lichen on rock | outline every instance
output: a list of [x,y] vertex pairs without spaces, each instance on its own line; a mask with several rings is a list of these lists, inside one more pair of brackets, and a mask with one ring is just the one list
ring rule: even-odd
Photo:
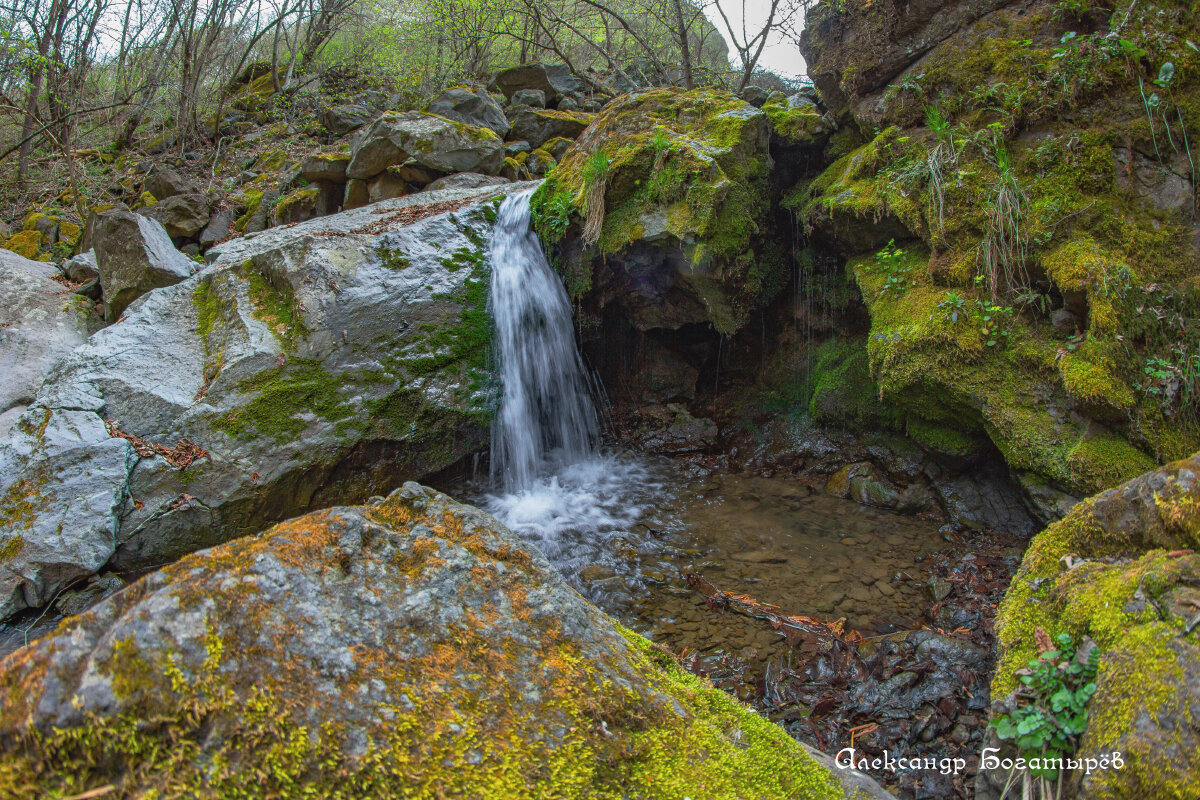
[[577,595],[541,556],[489,516],[411,482],[375,506],[330,508],[190,557],[147,577],[0,664],[0,735],[7,763],[0,773],[0,795],[33,791],[68,796],[111,784],[119,798],[178,792],[200,797],[242,796],[245,791],[283,797],[433,797],[678,798],[842,798],[842,786],[781,729],[683,670],[671,655],[622,627]]

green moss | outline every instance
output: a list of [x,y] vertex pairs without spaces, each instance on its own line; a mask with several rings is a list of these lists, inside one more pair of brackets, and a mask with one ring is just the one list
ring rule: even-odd
[[413,337],[412,343],[400,356],[400,362],[406,372],[415,376],[424,376],[439,372],[454,364],[468,370],[491,371],[491,345],[494,325],[488,306],[490,283],[490,266],[487,260],[484,239],[475,240],[472,248],[460,248],[441,261],[450,272],[465,268],[470,270],[461,287],[452,294],[441,298],[458,304],[459,310],[456,324],[433,326]]
[[192,294],[193,304],[197,310],[197,334],[207,343],[215,325],[221,321],[223,314],[221,299],[210,281],[205,280],[198,283]]
[[[561,266],[573,293],[589,287],[592,263],[648,237],[677,242],[693,266],[685,276],[714,312],[713,321],[724,334],[734,332],[782,283],[788,269],[780,259],[771,258],[759,235],[767,232],[769,154],[764,142],[769,127],[764,114],[730,94],[709,90],[682,91],[665,89],[637,93],[610,104],[567,152],[534,198],[536,229],[548,247],[560,242],[577,220],[583,230],[595,232],[594,242]],[[588,168],[599,159],[606,165],[601,174]]]
[[819,136],[829,132],[830,126],[823,118],[820,112],[814,104],[805,103],[797,107],[792,106],[786,96],[778,95],[770,98],[764,103],[761,110],[765,113],[770,121],[772,132],[785,143],[791,145],[815,144]]
[[27,259],[36,260],[40,253],[42,241],[42,234],[35,230],[22,230],[12,235],[5,241],[4,248],[13,252]]
[[1066,631],[1078,640],[1089,635],[1101,649],[1098,690],[1089,707],[1089,722],[1081,747],[1091,752],[1123,751],[1126,768],[1093,778],[1089,791],[1099,797],[1188,796],[1177,790],[1200,772],[1200,759],[1178,745],[1184,736],[1194,739],[1197,722],[1189,703],[1184,661],[1194,662],[1200,635],[1185,632],[1191,615],[1171,613],[1171,596],[1186,597],[1200,572],[1200,557],[1189,552],[1200,545],[1200,490],[1194,480],[1195,462],[1179,462],[1138,480],[1138,484],[1081,501],[1066,517],[1035,536],[999,609],[997,629],[1000,656],[992,688],[996,698],[1017,687],[1017,670],[1037,654],[1036,632],[1039,627],[1053,635]]
[[304,205],[315,204],[321,191],[315,186],[308,186],[294,190],[279,200],[272,212],[274,218],[277,224],[285,224],[289,222],[299,221],[299,217],[303,216],[313,209],[305,209]]
[[1060,360],[1059,365],[1065,388],[1070,396],[1079,401],[1089,404],[1100,404],[1119,411],[1126,411],[1133,407],[1135,400],[1132,390],[1109,370],[1078,355],[1069,354]]
[[895,409],[880,401],[878,389],[870,373],[865,341],[852,339],[838,340],[834,339],[822,344],[814,354],[811,378],[812,388],[808,406],[810,416],[816,421],[856,431],[865,429],[892,430],[899,428],[899,420]]
[[259,270],[252,258],[238,266],[237,274],[246,281],[249,297],[254,307],[253,316],[263,322],[281,343],[286,352],[294,352],[300,340],[306,337],[309,331],[305,324],[303,314],[298,307],[291,284],[285,279],[275,279]]
[[214,418],[214,427],[236,438],[247,439],[257,436],[269,436],[280,442],[294,441],[309,428],[311,423],[301,417],[313,415],[327,422],[338,422],[350,418],[358,407],[353,394],[355,382],[344,376],[333,376],[317,360],[293,358],[285,365],[268,369],[238,383],[239,391],[254,395],[250,400]]
[[[14,547],[13,542],[19,542],[15,547],[20,547],[18,529],[30,529],[39,512],[45,507],[47,499],[41,492],[41,480],[20,479],[12,483],[0,498],[0,526],[6,535],[13,537],[5,542],[3,547],[6,552]],[[9,557],[16,554],[12,552]]]
[[257,158],[253,165],[253,169],[266,173],[278,173],[288,163],[289,155],[287,151],[283,149],[274,149],[264,153]]
[[21,552],[24,546],[24,538],[19,534],[13,534],[10,536],[6,534],[6,538],[0,542],[0,563],[4,563],[18,556]]
[[410,259],[401,251],[392,249],[385,244],[381,242],[377,247],[375,252],[380,262],[385,268],[396,271],[401,271],[410,266]]
[[976,433],[964,432],[946,424],[936,424],[920,419],[909,419],[906,424],[905,429],[908,436],[924,449],[936,453],[958,458],[972,458],[979,455],[985,447],[986,438]]
[[245,211],[235,222],[235,230],[239,232],[244,232],[249,223],[259,211],[263,197],[263,191],[251,188],[244,191],[242,195],[244,199],[244,204]]
[[1109,434],[1094,434],[1083,436],[1068,453],[1068,466],[1081,485],[1101,488],[1115,485],[1155,468],[1156,464],[1152,458],[1139,450],[1123,438]]

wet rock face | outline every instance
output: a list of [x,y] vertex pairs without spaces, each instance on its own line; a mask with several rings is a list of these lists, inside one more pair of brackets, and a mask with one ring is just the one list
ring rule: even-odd
[[487,355],[492,325],[486,310],[489,280],[485,249],[493,190],[450,189],[243,237],[212,250],[213,265],[181,284],[148,293],[121,321],[97,333],[60,363],[0,446],[0,550],[0,618],[47,603],[67,583],[96,573],[106,563],[125,568],[161,564],[188,552],[239,536],[308,508],[364,499],[408,479],[434,472],[485,446],[495,396]]
[[[1067,631],[1078,643],[1089,637],[1100,650],[1097,690],[1088,705],[1088,723],[1079,745],[1078,758],[1096,758],[1120,750],[1127,765],[1122,769],[1072,775],[1066,785],[1080,797],[1183,797],[1200,782],[1200,630],[1196,623],[1200,599],[1200,498],[1200,454],[1144,475],[1078,504],[1069,514],[1034,539],[1005,598],[998,617],[999,663],[993,683],[993,698],[1004,698],[1017,684],[1016,672],[1039,654],[1037,628],[1053,636]],[[980,775],[979,797],[993,797],[997,775]]]
[[6,250],[0,250],[0,376],[0,437],[4,434],[28,404],[32,402],[48,371],[55,361],[86,340],[91,303],[87,299],[69,293],[62,284],[51,279],[58,272],[52,265],[23,258]]
[[842,785],[776,726],[684,672],[671,656],[622,628],[574,592],[542,557],[488,515],[411,482],[373,507],[334,507],[194,555],[149,576],[0,663],[0,740],[6,765],[0,791],[76,794],[113,782],[132,795],[165,785],[200,796],[217,796],[251,782],[262,793],[304,791],[327,797],[393,796],[413,791],[447,797],[474,796],[483,785],[496,796],[621,797],[653,785],[677,796],[842,798]]

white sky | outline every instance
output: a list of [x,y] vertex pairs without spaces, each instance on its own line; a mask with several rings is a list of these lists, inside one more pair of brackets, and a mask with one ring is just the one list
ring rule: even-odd
[[[798,77],[806,74],[806,66],[803,58],[794,42],[785,41],[781,33],[776,31],[765,47],[759,62],[759,66],[787,77]],[[735,28],[741,35],[740,27],[743,23],[743,8],[745,18],[744,23],[752,36],[765,21],[769,10],[769,0],[719,0],[722,8]],[[729,42],[724,23],[713,5],[709,4],[705,9],[705,14]],[[736,60],[736,54],[731,46],[730,55]]]

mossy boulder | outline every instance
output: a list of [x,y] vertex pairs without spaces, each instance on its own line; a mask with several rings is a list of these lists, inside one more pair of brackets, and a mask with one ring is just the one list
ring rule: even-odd
[[831,116],[826,113],[811,99],[801,94],[787,95],[776,93],[769,97],[759,106],[769,119],[772,133],[781,144],[789,146],[822,146],[837,128]]
[[997,623],[999,662],[993,684],[993,698],[1002,698],[1018,684],[1016,672],[1038,655],[1037,634],[1039,627],[1052,636],[1068,632],[1078,642],[1089,636],[1101,649],[1096,691],[1088,707],[1088,721],[1078,757],[1098,757],[1119,750],[1126,764],[1122,769],[1094,771],[1090,776],[1070,775],[1068,784],[1082,796],[1098,798],[1196,798],[1200,780],[1200,632],[1195,625],[1200,601],[1200,469],[1199,455],[1148,473],[1078,504],[1062,519],[1035,537],[1000,607]]
[[421,166],[439,173],[476,172],[492,175],[498,174],[503,164],[503,140],[489,128],[469,125],[432,114],[417,112],[386,112],[372,123],[358,139],[346,172],[348,178],[370,179],[391,166],[414,160]]
[[115,570],[162,563],[308,510],[383,494],[402,481],[434,473],[485,447],[497,397],[490,356],[493,326],[487,309],[490,267],[485,252],[497,191],[484,188],[430,192],[232,240],[208,251],[213,263],[184,282],[148,293],[116,324],[98,332],[65,359],[0,444],[0,514],[20,513],[24,549],[0,575],[0,620],[27,607],[43,606],[63,587],[108,565]]
[[37,259],[41,253],[41,249],[43,237],[41,233],[35,230],[22,230],[13,234],[6,239],[4,245],[5,249],[27,259]]
[[544,143],[557,138],[575,139],[584,131],[594,118],[593,114],[577,111],[562,111],[523,106],[517,108],[511,115],[511,129],[508,137],[515,141],[527,141],[533,149],[541,147]]
[[511,125],[505,115],[502,107],[493,97],[481,88],[457,86],[448,89],[429,103],[426,109],[429,113],[435,114],[457,122],[490,129],[503,139],[509,132]]
[[324,510],[188,558],[149,576],[0,663],[0,735],[7,767],[0,774],[0,794],[74,795],[110,784],[113,797],[132,797],[165,790],[212,799],[246,791],[277,797],[556,798],[771,798],[841,800],[841,784],[781,729],[685,671],[672,655],[619,625],[574,592],[543,557],[486,514],[412,482],[375,505]]
[[567,152],[532,200],[535,226],[544,243],[557,247],[570,293],[580,297],[601,280],[614,285],[608,296],[618,295],[635,327],[675,327],[690,322],[710,322],[726,335],[740,329],[751,312],[775,296],[788,273],[782,257],[761,235],[769,230],[769,126],[766,114],[732,95],[720,91],[659,89],[625,96],[609,104]]
[[272,212],[272,218],[275,224],[280,225],[301,222],[318,216],[318,206],[321,195],[320,189],[315,186],[307,186],[295,190],[279,200]]
[[309,155],[302,162],[300,166],[300,176],[308,181],[323,181],[341,183],[346,182],[346,172],[352,156],[347,152],[317,152]]

